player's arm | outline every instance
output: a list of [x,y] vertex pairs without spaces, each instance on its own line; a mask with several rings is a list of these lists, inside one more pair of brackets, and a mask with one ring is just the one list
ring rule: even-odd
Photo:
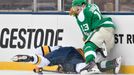
[[93,16],[94,17],[92,17],[94,21],[101,20],[102,19],[102,15],[100,11],[98,6],[96,4],[92,4],[91,11],[92,9]]
[[89,21],[89,22],[91,25],[90,26],[92,27],[90,27],[93,32],[95,28],[96,29],[99,25],[103,18],[103,17],[100,11],[98,6],[95,4],[91,4],[90,8],[88,8],[85,10],[86,16]]
[[34,72],[37,73],[41,73],[42,71],[55,72],[63,73],[63,67],[59,65],[54,65],[50,66],[46,66],[42,68],[38,68],[38,67],[33,69]]

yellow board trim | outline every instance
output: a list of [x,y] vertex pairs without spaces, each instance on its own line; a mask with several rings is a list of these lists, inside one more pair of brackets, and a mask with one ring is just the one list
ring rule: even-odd
[[[31,63],[27,63],[15,62],[0,62],[0,70],[32,70],[37,66]],[[59,66],[57,65],[53,65],[55,66],[49,66],[43,67],[43,70],[52,71],[57,71]]]
[[0,62],[0,70],[33,70],[35,67],[36,66],[30,63],[22,63],[18,62],[20,63],[16,62]]
[[[31,63],[22,63],[18,62],[20,63],[16,62],[0,62],[0,70],[33,70],[35,67],[36,66]],[[134,74],[134,65],[122,65],[121,68],[120,73],[125,74]],[[43,69],[50,70],[50,67],[46,68]],[[54,69],[56,70],[56,65]],[[52,69],[51,68],[51,70],[52,70]]]
[[126,74],[134,74],[134,65],[122,65],[120,71],[121,73]]

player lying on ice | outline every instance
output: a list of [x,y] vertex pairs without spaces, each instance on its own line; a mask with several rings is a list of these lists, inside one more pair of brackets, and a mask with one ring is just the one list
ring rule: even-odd
[[[79,73],[84,74],[86,70],[87,72],[88,70],[88,74],[93,73],[99,73],[104,72],[109,70],[113,70],[113,73],[118,73],[120,69],[121,61],[121,57],[116,58],[112,60],[106,60],[102,59],[105,58],[107,54],[106,53],[104,49],[100,48],[96,49],[97,57],[95,58],[100,58],[101,56],[101,59],[100,60],[96,60],[96,62],[97,66],[95,68],[89,69],[90,66],[93,66],[91,65],[87,65],[85,62],[84,54],[81,48],[77,49],[73,47],[69,47],[53,46],[55,47],[47,46],[43,46],[38,48],[34,51],[36,53],[32,55],[15,55],[12,60],[15,62],[31,62],[36,65],[35,70],[34,68],[34,72],[38,72],[37,73],[44,71],[42,70],[47,71],[45,70],[50,71],[55,71],[65,73]],[[49,66],[51,67],[46,68],[44,67]],[[56,66],[54,68],[54,65],[58,65]]]

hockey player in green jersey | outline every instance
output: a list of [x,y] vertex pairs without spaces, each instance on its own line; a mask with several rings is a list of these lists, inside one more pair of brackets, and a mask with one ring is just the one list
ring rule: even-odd
[[[95,53],[97,48],[103,48],[106,52],[106,54],[104,51],[104,55],[107,56],[107,53],[109,53],[112,48],[113,48],[114,44],[114,37],[115,27],[113,23],[111,18],[109,17],[104,17],[102,16],[100,11],[97,5],[93,4],[90,4],[85,1],[87,0],[73,0],[72,2],[72,6],[69,13],[75,17],[79,27],[83,35],[83,40],[85,43],[83,47],[84,55],[86,60],[86,64],[88,64],[87,67],[84,68],[83,71],[87,70],[86,72],[92,73],[96,73],[95,72],[95,67],[97,72],[97,67],[95,63],[96,53]],[[113,63],[111,62],[105,62],[108,64]],[[107,67],[109,66],[104,66]],[[94,72],[92,72],[93,70]]]

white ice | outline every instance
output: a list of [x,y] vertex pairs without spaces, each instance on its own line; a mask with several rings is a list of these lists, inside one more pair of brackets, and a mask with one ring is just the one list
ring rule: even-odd
[[[8,70],[0,70],[0,75],[81,75],[79,74],[65,74],[52,72],[43,72],[43,74],[34,73],[33,71],[22,71]],[[90,74],[93,75],[116,75],[114,74]],[[128,75],[126,74],[115,74],[118,75]]]

